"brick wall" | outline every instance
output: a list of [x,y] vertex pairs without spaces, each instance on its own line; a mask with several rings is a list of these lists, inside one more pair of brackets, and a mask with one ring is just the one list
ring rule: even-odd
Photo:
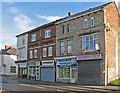
[[106,59],[105,63],[106,61],[105,65],[105,69],[106,75],[105,74],[106,82],[110,83],[109,82],[111,81],[115,79],[116,79],[116,63],[118,60],[118,55],[117,57],[118,51],[118,13],[117,9],[115,5],[115,2],[113,2],[109,4],[104,8],[105,25],[106,28],[105,33],[105,47],[106,51],[105,52],[106,54],[105,59],[106,57],[105,61]]
[[[42,28],[41,34],[42,38],[41,43],[42,47],[41,50],[42,60],[53,60],[56,55],[56,26],[54,25],[47,27],[43,29]],[[45,31],[47,30],[50,29],[51,30],[50,34],[50,38],[45,38]],[[52,47],[52,56],[49,57],[48,54],[48,47]],[[47,57],[43,57],[43,48],[47,48]]]
[[[35,31],[35,32],[29,33],[28,36],[28,61],[40,61],[40,48],[36,48],[40,46],[40,31]],[[35,58],[30,59],[30,50],[32,50],[33,52],[33,57],[34,57],[34,49],[37,49],[37,58]],[[35,34],[36,33],[36,41],[32,42],[31,41],[32,35]]]

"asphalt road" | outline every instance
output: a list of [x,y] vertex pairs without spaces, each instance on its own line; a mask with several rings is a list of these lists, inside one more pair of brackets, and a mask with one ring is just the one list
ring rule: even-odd
[[45,92],[50,93],[55,93],[53,92],[58,93],[90,93],[88,92],[93,93],[120,93],[120,91],[119,91],[116,89],[112,89],[112,87],[110,88],[99,87],[97,86],[98,87],[93,87],[83,86],[71,84],[55,83],[42,82],[38,81],[34,81],[23,79],[19,79],[11,77],[2,77],[2,79],[0,81],[0,85],[2,85],[2,90],[5,90],[12,93],[47,93]]

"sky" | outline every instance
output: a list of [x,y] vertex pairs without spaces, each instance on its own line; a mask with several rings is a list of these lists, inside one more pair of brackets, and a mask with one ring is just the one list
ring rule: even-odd
[[[3,49],[5,45],[10,45],[14,47],[16,47],[17,42],[17,38],[15,36],[22,33],[30,30],[34,28],[42,25],[46,23],[48,23],[57,19],[59,19],[63,17],[67,16],[68,12],[77,13],[81,12],[82,11],[87,10],[87,9],[95,7],[106,3],[110,1],[107,0],[106,2],[88,2],[85,0],[87,2],[14,2],[10,0],[9,0],[5,2],[2,2],[2,6],[0,6],[2,10],[2,16],[0,16],[1,19],[2,17],[2,22],[0,24],[2,24],[2,28],[0,25],[0,44],[3,43],[0,46],[0,50],[2,47]],[[118,3],[118,0],[115,1]],[[2,38],[2,42],[1,41],[1,36]],[[0,11],[1,13],[1,9]]]

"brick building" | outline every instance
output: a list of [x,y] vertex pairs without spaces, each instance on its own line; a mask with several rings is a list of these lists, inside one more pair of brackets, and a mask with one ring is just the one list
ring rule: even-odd
[[54,58],[56,55],[56,29],[55,22],[51,22],[51,23],[46,24],[36,28],[28,32],[28,77],[29,79],[45,81],[50,81],[54,82],[55,80],[55,73]]
[[118,64],[117,66],[118,58],[118,11],[115,2],[111,2],[94,8],[91,8],[88,10],[75,14],[70,13],[68,14],[72,14],[61,20],[56,23],[56,58],[54,58],[56,61],[56,81],[59,82],[76,83],[84,85],[106,85],[111,81],[117,78],[117,71],[116,71]]

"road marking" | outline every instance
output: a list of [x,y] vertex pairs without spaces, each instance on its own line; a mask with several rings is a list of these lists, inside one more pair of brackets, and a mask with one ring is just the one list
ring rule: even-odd
[[45,89],[45,88],[32,85],[24,84],[20,84],[20,85],[32,87],[38,88]]
[[61,86],[57,87],[59,86],[55,86],[43,85],[39,85],[37,86],[25,84],[20,84],[20,85],[32,87],[44,89],[46,88],[44,87],[48,88],[52,88],[60,90],[62,89],[63,92],[64,90],[71,91],[109,91],[111,90],[107,90],[97,89],[92,89],[80,87],[68,86]]

